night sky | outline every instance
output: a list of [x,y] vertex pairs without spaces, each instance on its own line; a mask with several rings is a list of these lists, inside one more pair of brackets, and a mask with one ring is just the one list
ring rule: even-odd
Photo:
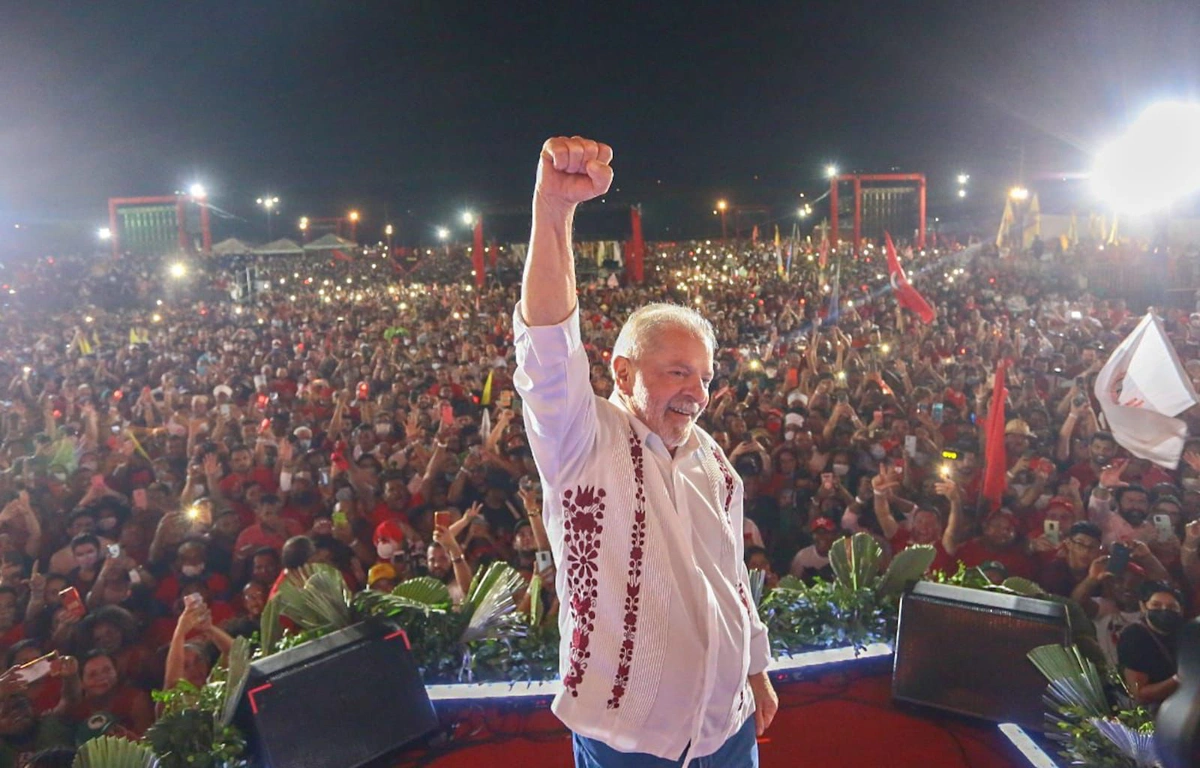
[[[363,233],[376,237],[387,213],[406,239],[429,239],[436,224],[453,225],[463,208],[509,211],[506,226],[515,226],[528,200],[538,148],[548,135],[582,133],[614,145],[617,181],[604,206],[644,203],[649,236],[713,232],[715,198],[794,210],[800,192],[819,195],[826,162],[848,171],[924,170],[930,178],[931,214],[997,210],[1006,185],[1088,168],[1088,153],[1155,99],[1198,98],[1200,71],[1200,2],[1021,2],[651,3],[255,2],[131,3],[109,1],[8,3],[0,23],[0,225],[90,232],[105,221],[108,196],[168,194],[197,180],[208,185],[214,205],[229,214],[218,231],[265,240],[265,222],[253,199],[268,192],[283,199],[275,235],[292,234],[299,215],[334,216],[356,207],[364,214]],[[971,173],[971,198],[960,204],[953,196],[958,171]]]

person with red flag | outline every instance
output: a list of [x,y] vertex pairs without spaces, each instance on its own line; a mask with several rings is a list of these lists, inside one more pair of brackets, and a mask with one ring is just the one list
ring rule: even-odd
[[[981,497],[989,502],[989,512],[994,512],[1000,508],[1002,496],[1007,486],[1007,458],[1005,444],[1005,407],[1008,392],[1005,386],[1006,362],[1002,359],[998,364],[988,414],[985,421],[985,474]],[[889,237],[889,254],[891,250]]]
[[885,233],[885,240],[890,282],[899,306],[914,312],[924,324],[931,324],[935,318],[935,311],[929,304],[910,283],[899,262],[895,247],[889,233]]

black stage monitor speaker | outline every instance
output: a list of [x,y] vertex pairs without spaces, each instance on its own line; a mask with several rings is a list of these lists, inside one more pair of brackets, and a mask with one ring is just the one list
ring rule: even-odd
[[1043,696],[1047,683],[1025,654],[1041,645],[1070,643],[1070,636],[1065,607],[1059,603],[1007,594],[920,581],[901,601],[894,661],[893,696],[897,699],[1041,731],[1045,728]]
[[438,722],[403,631],[389,622],[368,620],[253,663],[235,721],[249,736],[250,747],[264,768],[357,768],[386,756],[435,729]]
[[1167,768],[1193,768],[1200,765],[1200,619],[1195,619],[1183,628],[1178,640],[1177,673],[1181,685],[1162,705],[1156,717],[1155,730],[1155,743],[1163,765]]

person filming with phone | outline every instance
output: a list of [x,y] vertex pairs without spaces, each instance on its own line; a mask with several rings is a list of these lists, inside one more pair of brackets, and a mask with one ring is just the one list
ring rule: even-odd
[[551,707],[574,734],[575,766],[583,768],[693,764],[745,768],[759,764],[756,738],[771,724],[778,700],[765,671],[770,657],[767,633],[749,599],[749,576],[743,561],[743,493],[735,470],[717,443],[696,422],[709,401],[716,337],[710,322],[691,308],[665,304],[645,305],[628,316],[611,353],[614,394],[607,400],[594,396],[581,327],[571,235],[577,205],[605,194],[613,181],[612,148],[590,138],[551,138],[542,146],[533,203],[533,224],[520,301],[512,317],[518,367],[514,382],[523,402],[523,416],[544,489],[543,517],[557,569],[562,689]]

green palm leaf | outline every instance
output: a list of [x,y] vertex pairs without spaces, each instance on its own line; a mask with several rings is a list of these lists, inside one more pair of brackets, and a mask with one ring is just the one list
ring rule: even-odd
[[1006,578],[1002,584],[1003,587],[1026,597],[1041,598],[1047,597],[1045,591],[1036,583],[1026,578],[1013,576]]
[[228,654],[228,666],[226,678],[222,692],[222,700],[219,711],[219,725],[228,726],[232,723],[237,707],[250,672],[251,651],[249,639],[243,637],[235,638],[233,645]]
[[534,628],[541,624],[543,607],[541,597],[542,583],[541,576],[535,573],[530,582],[528,588],[530,597],[529,618],[529,625]]
[[264,606],[260,622],[260,644],[264,655],[271,655],[274,651],[282,635],[283,628],[280,619],[283,602],[277,593]]
[[357,611],[366,615],[380,617],[392,617],[410,610],[427,615],[434,613],[443,613],[451,608],[451,600],[448,589],[439,581],[425,576],[399,584],[391,594],[370,590],[364,591],[355,596],[354,604]]
[[922,578],[936,557],[936,550],[932,545],[913,545],[896,554],[876,588],[877,593],[882,597],[889,597],[897,594]]
[[760,569],[753,569],[748,571],[751,597],[755,606],[760,606],[764,593],[764,589],[766,573]]
[[490,634],[500,623],[502,619],[516,608],[514,596],[520,585],[523,577],[507,563],[495,562],[482,574],[476,574],[463,608],[471,613],[462,637],[464,643],[480,639]]
[[280,584],[278,595],[282,602],[280,612],[306,630],[333,631],[347,627],[352,623],[351,596],[340,573],[332,567],[324,564],[305,565],[298,573],[304,585],[300,587],[294,582],[286,579]]
[[859,532],[850,537],[844,537],[834,542],[829,555],[830,565],[837,579],[842,585],[855,591],[867,588],[878,575],[880,558],[882,554],[882,548],[869,534]]
[[1090,717],[1108,717],[1112,710],[1105,692],[1103,680],[1096,666],[1075,647],[1051,644],[1037,647],[1028,653],[1028,657],[1048,681],[1047,697],[1060,709],[1067,707],[1077,708]]
[[789,574],[781,578],[776,587],[776,590],[798,591],[802,591],[806,589],[805,583],[800,579]]
[[123,738],[108,736],[100,736],[84,743],[78,750],[72,764],[73,768],[158,768],[159,760],[146,745]]

